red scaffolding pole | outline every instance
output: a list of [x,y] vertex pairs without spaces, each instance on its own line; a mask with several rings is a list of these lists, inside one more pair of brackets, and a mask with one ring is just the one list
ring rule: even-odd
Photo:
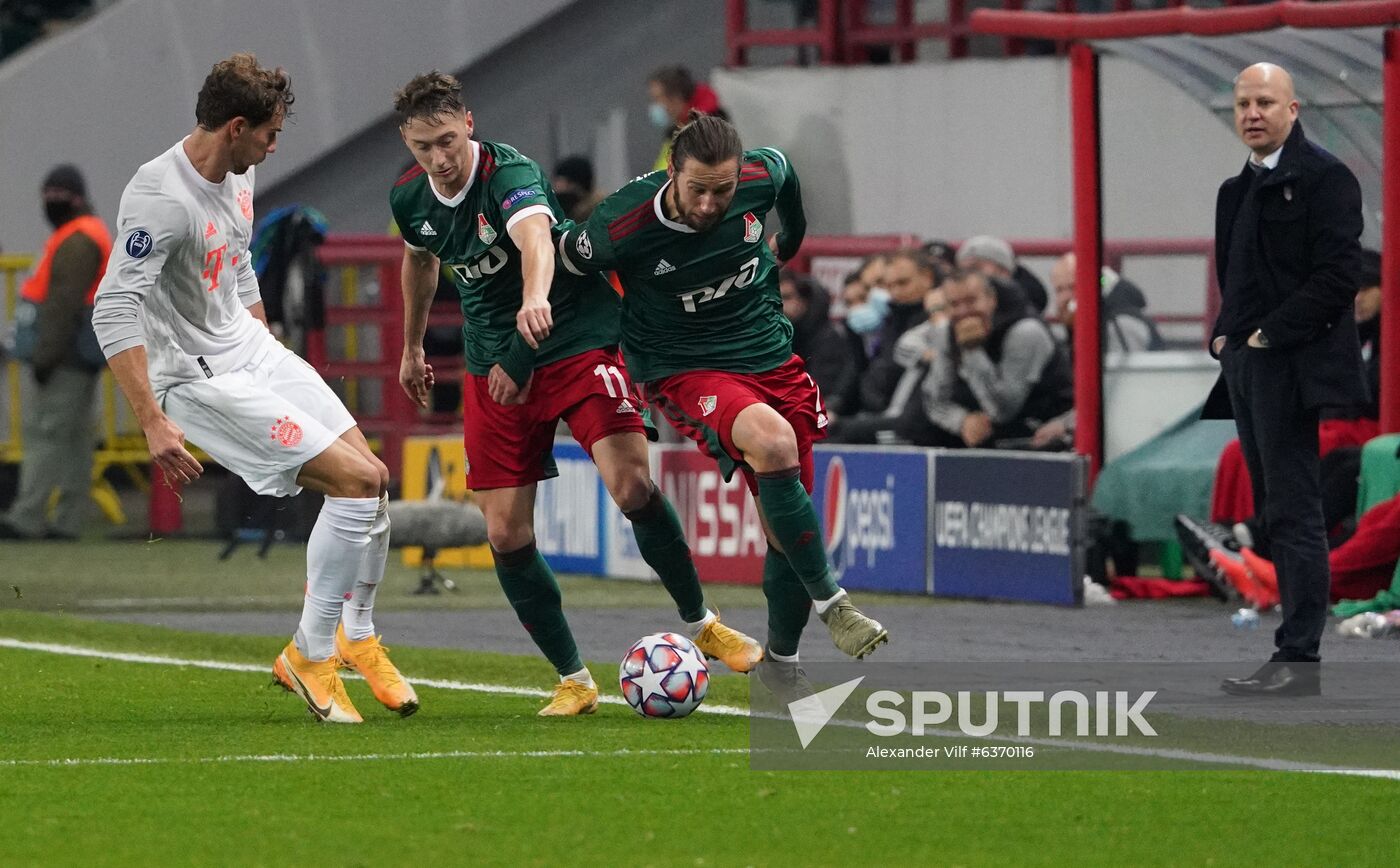
[[1400,431],[1400,274],[1396,267],[1400,260],[1400,180],[1400,32],[1392,28],[1384,32],[1382,176],[1382,290],[1381,347],[1385,350],[1381,355],[1380,429],[1385,433]]
[[1102,260],[1102,215],[1098,60],[1091,46],[1077,42],[1070,50],[1070,76],[1074,241],[1076,261],[1076,320],[1079,326],[1073,330],[1076,423],[1074,448],[1089,459],[1089,485],[1093,484],[1103,460],[1100,306],[1100,276]]

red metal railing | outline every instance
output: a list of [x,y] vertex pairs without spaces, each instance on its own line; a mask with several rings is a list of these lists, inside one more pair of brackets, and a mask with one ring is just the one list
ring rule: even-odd
[[[403,318],[400,279],[402,241],[393,236],[332,234],[320,249],[321,260],[331,273],[325,316],[326,331],[314,332],[308,337],[307,360],[341,393],[353,415],[396,478],[402,471],[402,442],[406,436],[460,432],[460,409],[433,413],[417,408],[399,386],[398,374],[403,345]],[[1213,318],[1218,302],[1212,245],[1209,239],[1105,241],[1104,262],[1119,269],[1126,256],[1203,256],[1206,261],[1206,318]],[[921,239],[912,233],[864,236],[809,236],[789,266],[799,271],[809,271],[815,257],[860,257],[921,244]],[[1071,250],[1071,241],[1061,239],[1009,239],[1020,257],[1056,256]],[[461,356],[430,357],[438,383],[461,379],[464,370]],[[429,318],[429,327],[461,327],[461,315],[456,303],[435,304]],[[1199,316],[1156,316],[1158,322],[1200,322]],[[341,329],[340,340],[332,340],[326,333]]]
[[[390,235],[330,235],[320,249],[321,262],[332,272],[331,287],[349,285],[358,289],[349,300],[335,298],[336,292],[327,291],[325,327],[378,333],[378,351],[373,358],[364,358],[361,352],[346,353],[342,347],[333,359],[326,332],[313,332],[308,339],[308,360],[332,386],[341,385],[340,391],[361,429],[378,447],[379,454],[396,478],[402,471],[402,441],[407,436],[460,432],[460,412],[426,412],[415,406],[399,385],[398,376],[403,347],[403,307],[400,280],[403,240]],[[438,383],[460,380],[464,370],[461,356],[429,358]],[[435,304],[429,317],[429,327],[461,327],[461,312],[455,304]],[[350,276],[364,273],[373,281],[373,287],[363,287]],[[372,342],[357,340],[349,343],[355,345]]]
[[[945,16],[934,19],[917,19],[915,0],[895,0],[892,20],[881,23],[869,21],[867,0],[818,0],[815,23],[801,27],[752,27],[749,23],[749,0],[726,0],[727,66],[746,67],[751,49],[758,47],[813,47],[821,64],[847,64],[868,62],[871,48],[889,48],[891,59],[907,63],[916,59],[920,41],[946,41],[948,58],[963,58],[969,55],[970,37],[977,33],[1002,35],[1001,48],[1004,56],[1018,56],[1025,52],[1025,39],[1021,31],[1003,33],[984,27],[973,30],[966,0],[947,0]],[[1164,22],[1179,21],[1182,15],[1212,11],[1191,9],[1185,0],[1158,0],[1159,9],[1136,11],[1133,0],[1114,0],[1112,13],[1080,13],[1072,17],[1100,22],[1126,15],[1146,20],[1159,15]],[[1383,5],[1379,3],[1340,0],[1323,4],[1297,3],[1279,5],[1327,7],[1316,11],[1296,13],[1315,21],[1333,16],[1345,20],[1364,13],[1342,8]],[[1056,12],[1022,13],[1023,0],[1001,0],[1000,9],[983,8],[973,15],[1007,12],[1065,18],[1080,8],[1076,0],[1057,0]],[[1242,20],[1254,21],[1260,7],[1251,6],[1234,13]],[[1063,53],[1070,35],[1053,35],[1058,53]],[[1245,7],[1251,0],[1223,0],[1223,5]]]

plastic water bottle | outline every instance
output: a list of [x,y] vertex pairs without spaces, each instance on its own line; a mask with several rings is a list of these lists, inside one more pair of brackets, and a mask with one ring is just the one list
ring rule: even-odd
[[1385,614],[1377,612],[1365,612],[1360,627],[1360,634],[1367,638],[1383,638],[1395,629]]
[[1251,608],[1242,608],[1231,615],[1231,623],[1236,629],[1251,630],[1258,628],[1260,621],[1258,610]]

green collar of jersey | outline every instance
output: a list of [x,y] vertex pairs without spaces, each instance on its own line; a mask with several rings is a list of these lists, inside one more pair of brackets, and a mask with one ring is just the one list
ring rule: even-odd
[[481,147],[476,140],[468,140],[472,156],[470,169],[467,175],[467,182],[457,194],[450,198],[445,197],[436,189],[430,173],[425,172],[428,186],[434,197],[445,207],[454,208],[462,203],[473,186],[480,163],[480,151]]

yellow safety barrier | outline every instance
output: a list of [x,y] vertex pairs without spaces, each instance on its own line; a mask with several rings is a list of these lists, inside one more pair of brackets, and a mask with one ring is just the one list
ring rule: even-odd
[[[114,466],[122,469],[143,492],[149,490],[149,478],[143,467],[149,464],[149,453],[142,433],[123,402],[118,402],[118,391],[110,372],[104,371],[101,378],[100,389],[102,411],[99,425],[100,441],[94,457],[91,495],[108,521],[117,525],[125,524],[127,519],[115,490],[105,479],[107,469]],[[4,366],[9,417],[0,440],[0,463],[19,463],[23,455],[22,423],[23,413],[21,382],[24,375],[20,362],[10,359]],[[0,255],[0,279],[3,283],[3,322],[13,324],[19,296],[20,284],[33,267],[34,257],[27,255]]]
[[[445,483],[443,498],[455,500],[469,500],[470,493],[465,484],[465,459],[463,439],[459,436],[421,436],[405,438],[403,444],[403,474],[401,488],[401,500],[421,500],[427,498],[432,480],[440,476]],[[457,566],[491,570],[494,566],[488,543],[472,547],[462,547],[439,550],[435,563],[438,566]],[[403,551],[403,563],[407,566],[417,566],[421,563],[422,549],[405,547]]]

